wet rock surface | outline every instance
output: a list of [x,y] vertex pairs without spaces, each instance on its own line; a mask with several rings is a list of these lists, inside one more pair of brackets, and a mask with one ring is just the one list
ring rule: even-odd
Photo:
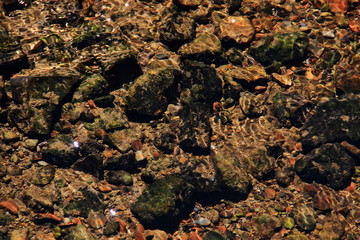
[[360,196],[359,81],[359,1],[231,0],[157,0],[92,1],[2,0],[0,7],[0,239],[198,239],[359,239]]

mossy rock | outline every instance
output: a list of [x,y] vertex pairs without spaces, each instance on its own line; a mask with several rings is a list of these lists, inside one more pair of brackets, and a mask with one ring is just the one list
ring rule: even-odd
[[193,187],[188,183],[183,180],[180,176],[173,174],[156,181],[148,187],[131,207],[131,210],[136,217],[147,227],[166,228],[177,226],[179,217],[190,209],[188,209],[191,203],[190,201],[193,191]]
[[217,232],[213,231],[209,231],[211,232],[206,233],[203,239],[204,240],[226,240],[226,238],[222,235]]
[[100,75],[95,74],[90,76],[81,82],[80,86],[78,87],[73,96],[73,102],[79,102],[86,101],[91,99],[95,99],[107,93],[108,83],[101,75]]

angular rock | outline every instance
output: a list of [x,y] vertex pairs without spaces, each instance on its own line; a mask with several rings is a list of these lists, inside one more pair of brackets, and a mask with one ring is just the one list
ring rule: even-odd
[[106,170],[104,174],[105,179],[108,183],[116,185],[124,185],[129,186],[133,185],[133,180],[131,175],[125,171],[121,170],[113,171],[115,170],[108,171],[110,170]]
[[238,44],[243,44],[247,43],[251,40],[255,33],[255,31],[252,25],[250,20],[246,17],[240,16],[229,16],[222,20],[220,24],[220,30],[219,37],[224,41],[229,41],[229,40]]
[[182,78],[181,85],[182,91],[180,95],[180,99],[184,102],[188,103],[197,102],[207,102],[211,103],[220,99],[222,92],[222,82],[217,75],[215,69],[211,67],[200,62],[184,60],[183,64],[182,69],[184,73]]
[[341,239],[341,238],[344,234],[346,225],[347,225],[344,215],[333,213],[331,215],[324,219],[325,220],[323,226],[322,230],[319,233],[320,240],[321,239]]
[[132,85],[130,86],[127,94],[125,97],[125,108],[128,113],[138,115],[144,116],[152,118],[161,116],[161,115],[166,109],[170,99],[173,99],[176,95],[176,89],[175,87],[178,80],[179,72],[172,68],[165,67],[151,70],[145,74],[136,79]]
[[43,189],[39,187],[35,186],[32,185],[24,191],[22,198],[23,202],[26,202],[27,206],[31,207],[34,211],[39,211],[52,210],[54,206],[55,197],[54,194],[47,189]]
[[117,48],[112,49],[108,55],[103,55],[98,57],[104,72],[105,79],[108,81],[110,89],[116,89],[122,86],[122,84],[130,82],[134,80],[142,74],[141,68],[138,64],[134,55],[130,49],[126,44],[120,44],[115,47]]
[[197,154],[202,154],[210,151],[210,126],[209,122],[210,112],[210,108],[208,104],[202,103],[192,103],[190,104],[186,104],[182,109],[179,114],[181,120],[180,127],[180,132],[179,136],[180,146],[186,151],[193,152]]
[[55,115],[55,111],[61,107],[63,99],[69,94],[73,87],[80,79],[80,74],[75,69],[62,67],[39,67],[30,71],[28,74],[20,75],[10,80],[10,81],[15,102],[19,104],[10,110],[9,115],[9,120],[20,129],[27,134],[40,136],[49,134],[52,126],[51,125]]
[[357,70],[360,66],[360,64],[359,60],[358,60],[353,63],[350,64],[345,62],[345,63],[341,62],[341,63],[336,65],[335,68],[336,74],[334,75],[335,81],[335,85],[338,91],[347,94],[352,93],[356,94],[360,93],[360,75]]
[[177,175],[169,175],[156,181],[149,186],[131,207],[131,210],[136,217],[146,226],[161,228],[172,227],[178,223],[174,221],[181,215],[185,213],[187,208],[189,205],[193,190],[192,186]]
[[130,151],[130,152],[122,154],[119,156],[114,156],[104,161],[104,169],[109,170],[124,170],[129,172],[133,172],[137,170],[137,167],[138,163],[135,158],[135,153],[132,151]]
[[51,165],[46,165],[48,166],[42,166],[38,168],[34,169],[34,174],[31,180],[32,183],[36,185],[45,185],[50,183],[54,177],[55,173],[55,167]]
[[293,208],[290,213],[290,217],[291,217],[295,220],[296,224],[297,227],[302,231],[311,231],[315,229],[316,225],[315,212],[313,208],[303,204]]
[[79,153],[78,155],[79,150],[74,144],[74,143],[69,135],[61,134],[60,134],[55,137],[49,140],[46,147],[42,148],[41,153],[43,154],[44,160],[52,164],[62,167],[68,167],[72,164],[79,158]]
[[195,7],[201,4],[203,0],[176,0],[175,2],[181,5],[188,7]]
[[278,34],[271,36],[269,36],[259,41],[254,45],[249,48],[249,52],[254,58],[265,66],[277,69],[281,64],[295,65],[304,59],[306,55],[308,46],[308,38],[306,34],[300,33],[284,33],[282,34]]
[[87,101],[91,99],[94,100],[106,94],[108,94],[108,82],[100,75],[94,74],[82,81],[80,85],[74,93],[73,98],[73,102],[78,102]]
[[71,167],[72,169],[85,172],[86,173],[92,174],[94,176],[98,178],[101,178],[103,175],[103,165],[102,158],[98,155],[94,154],[90,154],[90,155],[83,157],[77,160]]
[[352,175],[355,173],[355,165],[354,161],[346,152],[342,145],[338,143],[335,144],[329,143],[321,145],[323,146],[315,149],[305,156],[296,161],[295,168],[298,175],[305,181],[310,182],[314,181],[320,183],[325,184],[337,190],[345,187],[349,185],[351,180]]
[[315,113],[307,120],[302,128],[302,135],[301,133],[303,147],[308,148],[312,148],[324,143],[331,142],[339,142],[343,141],[352,142],[360,142],[360,118],[358,117],[360,113],[360,99],[348,99],[342,100],[332,99],[317,106]]
[[226,238],[222,235],[217,232],[213,231],[208,231],[210,232],[206,233],[203,239],[204,240],[225,240]]
[[252,65],[244,67],[241,67],[229,65],[223,65],[216,69],[220,71],[226,75],[230,76],[232,78],[236,81],[240,83],[255,83],[259,82],[268,78],[268,76],[266,72],[264,67],[262,65],[256,64],[258,65]]
[[120,225],[118,221],[107,221],[104,228],[104,232],[103,232],[105,236],[109,236],[114,235],[120,230]]
[[216,177],[223,186],[225,190],[233,192],[237,195],[236,198],[246,197],[249,193],[251,189],[251,182],[250,178],[245,170],[241,166],[237,158],[229,152],[216,152],[212,157],[212,159],[216,173]]
[[85,128],[89,129],[90,130],[96,130],[100,129],[107,130],[113,130],[122,129],[128,127],[128,120],[124,112],[121,110],[114,108],[97,108],[97,117],[94,118],[92,123],[85,124]]
[[88,216],[88,219],[87,219],[90,226],[95,229],[99,229],[104,227],[106,222],[106,218],[105,215],[99,212],[97,212],[91,211]]
[[215,34],[204,33],[189,43],[184,44],[179,48],[178,52],[182,57],[203,62],[208,63],[216,62],[220,57],[222,53],[222,47],[221,42]]
[[131,148],[131,142],[132,142],[138,139],[137,132],[130,129],[125,129],[116,131],[110,133],[105,137],[104,142],[109,145],[114,147],[120,151],[120,152],[124,153],[128,152]]
[[195,21],[194,19],[183,14],[174,14],[168,19],[164,19],[164,21],[160,24],[159,28],[160,40],[166,44],[171,48],[176,47],[181,44],[194,38],[195,36]]

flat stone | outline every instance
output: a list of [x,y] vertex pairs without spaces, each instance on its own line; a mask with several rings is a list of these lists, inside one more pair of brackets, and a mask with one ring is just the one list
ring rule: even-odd
[[232,40],[237,43],[240,44],[244,44],[249,42],[253,37],[255,33],[255,31],[252,25],[250,20],[248,18],[240,16],[230,16],[224,19],[223,19],[221,23],[220,24],[220,32],[219,37],[223,40]]

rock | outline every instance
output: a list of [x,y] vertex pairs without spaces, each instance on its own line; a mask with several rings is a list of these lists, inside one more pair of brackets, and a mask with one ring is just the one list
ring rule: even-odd
[[83,80],[80,85],[74,93],[72,102],[78,102],[87,101],[91,99],[94,100],[106,94],[108,94],[108,82],[100,75],[94,74]]
[[189,201],[193,192],[192,186],[186,182],[177,175],[169,175],[154,182],[148,187],[131,207],[131,210],[136,217],[146,226],[150,226],[158,228],[165,228],[173,225],[177,226],[177,222],[174,221],[182,214],[184,214],[189,206]]
[[329,240],[341,239],[341,238],[344,234],[346,225],[347,225],[346,221],[344,216],[340,214],[332,213],[331,216],[326,217],[324,222],[323,227],[319,234],[320,239]]
[[135,56],[127,45],[122,42],[115,47],[107,54],[100,55],[98,58],[100,62],[103,69],[105,78],[108,82],[110,89],[116,89],[120,87],[125,83],[131,82],[141,75],[142,73],[141,69],[136,60]]
[[201,214],[201,216],[205,218],[210,220],[210,222],[214,224],[218,223],[219,219],[220,219],[220,215],[218,211],[215,209],[211,209]]
[[65,215],[72,215],[73,212],[75,212],[78,214],[75,214],[85,218],[88,217],[89,213],[92,211],[99,212],[103,212],[103,211],[105,207],[103,203],[102,204],[103,197],[101,194],[93,190],[91,190],[84,188],[85,189],[81,189],[77,192],[83,197],[74,199],[70,202],[64,201],[64,211]]
[[315,229],[316,225],[315,212],[313,208],[303,204],[293,208],[290,213],[290,217],[291,217],[295,220],[296,224],[297,227],[302,231],[311,231]]
[[159,230],[145,230],[144,234],[146,239],[161,240],[165,240],[169,239],[168,235],[165,231]]
[[314,183],[305,186],[304,189],[313,199],[313,207],[318,210],[323,211],[330,211],[343,207],[346,202],[337,192],[330,188],[324,185]]
[[158,117],[165,111],[170,100],[170,99],[175,97],[176,93],[175,87],[178,80],[179,74],[178,70],[171,68],[163,67],[165,68],[154,69],[150,70],[145,74],[136,79],[132,85],[130,86],[126,96],[125,97],[125,108],[128,113],[133,114],[140,115],[153,118]]
[[309,240],[309,239],[306,235],[300,234],[291,234],[293,235],[285,236],[287,237],[283,239],[290,240]]
[[276,190],[274,189],[269,188],[267,189],[266,189],[264,193],[265,195],[265,199],[270,199],[268,200],[275,199],[276,195]]
[[242,67],[235,66],[231,65],[223,65],[216,69],[226,75],[224,76],[229,76],[237,82],[244,84],[256,84],[261,82],[267,79],[268,77],[264,67],[262,65],[256,64],[258,65],[253,65]]
[[100,155],[91,154],[91,155],[86,156],[79,159],[71,166],[72,169],[85,172],[85,173],[89,173],[98,178],[101,178],[103,174],[103,168],[102,163],[103,165],[102,159],[100,156]]
[[11,240],[27,240],[29,237],[29,229],[25,228],[21,228],[23,229],[17,229],[12,231],[10,235],[11,236]]
[[325,69],[326,68],[333,68],[334,65],[340,60],[341,56],[340,52],[338,50],[328,49],[326,48],[321,55],[322,62],[320,64],[321,67]]
[[39,142],[39,140],[37,139],[27,139],[23,142],[25,142],[26,147],[30,149],[30,150],[34,150]]
[[[17,215],[19,212],[19,207],[15,201],[11,198],[9,198],[9,199],[5,201],[1,201],[0,203],[0,207],[6,209],[12,213]],[[7,218],[4,214],[2,221],[7,222],[11,219],[9,218]],[[0,224],[3,225],[7,225],[5,224]]]
[[118,185],[124,185],[129,186],[133,185],[133,180],[131,175],[125,171],[121,170],[114,171],[110,171],[106,170],[104,174],[105,176],[105,180],[111,184]]
[[26,202],[27,206],[31,207],[34,211],[45,211],[52,210],[54,206],[55,196],[53,192],[49,191],[49,189],[45,189],[35,186],[31,185],[31,186],[24,190],[24,192],[22,196],[22,202]]
[[170,17],[163,20],[159,27],[160,41],[165,43],[171,48],[177,47],[177,46],[186,42],[187,41],[192,40],[195,36],[195,20],[192,18],[184,14],[175,14],[170,15]]
[[72,164],[79,158],[79,153],[78,155],[79,150],[74,144],[74,143],[69,135],[61,134],[60,134],[55,137],[50,139],[47,143],[46,147],[42,148],[41,153],[43,154],[44,160],[52,164],[62,167],[68,167]]
[[204,0],[176,0],[175,2],[184,6],[189,7],[195,7],[200,5],[203,1]]
[[335,69],[336,73],[334,77],[335,77],[335,85],[338,91],[341,92],[348,94],[351,93],[357,94],[360,93],[360,74],[358,74],[357,69],[359,68],[360,64],[359,60],[357,60],[350,64],[341,62],[341,64],[339,64],[335,65]]
[[99,229],[104,227],[106,223],[106,218],[103,214],[99,212],[95,212],[91,211],[88,216],[88,222],[91,227],[95,229]]
[[105,236],[109,236],[114,235],[120,230],[120,225],[118,221],[107,221],[104,228],[104,232],[103,232]]
[[250,41],[253,37],[255,33],[255,31],[252,25],[250,20],[246,17],[240,16],[229,16],[222,20],[219,27],[220,31],[219,36],[222,41],[227,41],[231,40],[233,43],[240,44],[245,44],[250,42]]
[[90,130],[97,130],[101,129],[106,130],[115,130],[122,129],[128,127],[128,120],[125,114],[122,110],[114,108],[97,108],[97,116],[94,118],[92,123],[85,124],[85,128],[89,129]]
[[214,164],[214,167],[216,171],[216,176],[225,189],[235,193],[236,194],[235,198],[246,197],[249,193],[251,189],[251,182],[249,177],[246,171],[241,167],[237,158],[229,152],[218,152],[212,156],[212,160]]
[[206,233],[203,239],[204,240],[225,240],[226,238],[222,235],[217,232],[213,231],[210,231]]
[[281,222],[277,217],[266,214],[262,214],[261,216],[255,218],[254,220],[257,225],[258,233],[259,231],[259,236],[264,239],[268,239],[272,236],[274,235],[275,231],[276,230],[281,227]]
[[20,136],[14,132],[12,131],[7,131],[3,132],[2,136],[2,140],[7,143],[11,142],[15,142],[19,140],[20,140]]
[[347,187],[350,184],[351,178],[355,171],[355,165],[354,161],[346,152],[342,145],[338,143],[334,144],[332,143],[322,144],[319,148],[315,149],[305,156],[296,161],[295,168],[298,175],[305,181],[310,182],[314,181],[320,183],[325,184],[337,190]]
[[74,227],[72,227],[69,229],[69,233],[64,237],[64,240],[96,240],[97,238],[93,235],[90,232],[85,226],[80,224]]
[[137,167],[138,163],[135,158],[135,153],[132,151],[130,151],[130,152],[122,154],[118,156],[114,156],[104,161],[104,169],[109,170],[124,170],[129,172],[133,172],[137,170]]
[[222,53],[222,47],[221,42],[215,34],[204,33],[189,43],[184,44],[179,48],[178,52],[182,57],[207,63],[211,63],[216,62]]
[[11,75],[20,70],[29,66],[28,60],[25,54],[21,50],[19,39],[14,38],[9,35],[7,29],[0,23],[0,42],[2,43],[0,47],[0,75],[4,76],[7,78],[13,76]]
[[277,69],[281,64],[291,64],[293,65],[303,60],[306,56],[308,45],[308,38],[305,34],[301,33],[284,33],[280,34],[276,34],[272,36],[269,36],[259,41],[254,45],[249,48],[249,52],[254,58],[265,66]]
[[34,240],[56,240],[56,239],[53,233],[48,233],[48,234],[40,232],[39,232],[34,236]]
[[209,226],[211,223],[212,222],[208,219],[203,217],[199,217],[201,218],[195,220],[194,222],[199,225],[202,226]]
[[117,149],[121,152],[124,153],[128,152],[131,148],[131,142],[132,142],[138,139],[137,132],[133,130],[129,129],[122,129],[124,130],[120,130],[109,133],[104,139],[104,142],[109,145],[112,146]]
[[290,217],[287,217],[283,220],[282,225],[285,229],[293,229],[294,225],[295,225],[295,221],[294,219]]
[[311,117],[310,116],[303,126],[301,135],[303,147],[312,148],[324,143],[331,142],[342,142],[340,141],[357,142],[360,140],[360,130],[358,129],[360,125],[360,119],[357,117],[360,113],[360,99],[343,99],[345,100],[330,99],[330,100],[318,105],[315,112]]
[[182,109],[179,114],[180,118],[180,132],[179,136],[178,136],[181,148],[189,152],[194,152],[198,155],[199,154],[203,154],[209,152],[210,148],[210,126],[209,122],[210,112],[210,106],[204,103],[193,103],[184,105]]
[[156,126],[155,136],[153,142],[156,147],[165,153],[169,154],[173,152],[175,147],[178,145],[178,141],[176,131],[168,124],[161,123]]
[[34,169],[34,173],[32,177],[31,182],[36,185],[46,185],[50,183],[53,179],[55,174],[55,167],[51,165],[46,165],[48,166],[43,166]]
[[206,102],[211,103],[220,99],[222,92],[222,82],[217,75],[215,69],[211,67],[200,62],[185,60],[182,66],[183,74],[183,78],[181,82],[181,86],[182,90],[180,97],[181,101],[186,103],[201,102]]

